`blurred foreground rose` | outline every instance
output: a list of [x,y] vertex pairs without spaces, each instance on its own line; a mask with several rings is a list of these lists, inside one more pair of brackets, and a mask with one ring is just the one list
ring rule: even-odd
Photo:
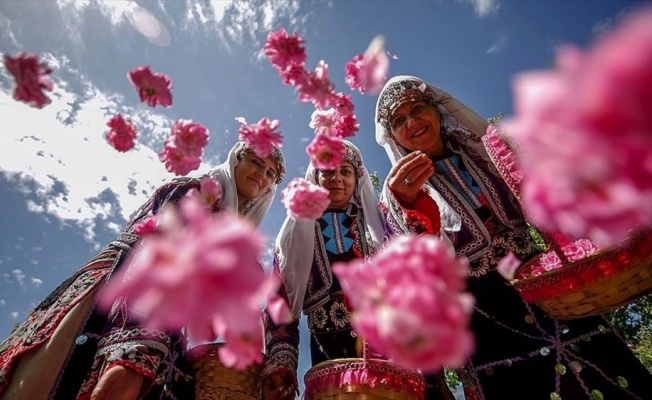
[[156,216],[160,223],[158,234],[147,236],[136,249],[127,266],[114,275],[100,295],[100,305],[106,309],[118,298],[125,298],[132,309],[142,316],[141,325],[161,329],[178,330],[184,327],[195,334],[194,340],[211,341],[218,337],[226,338],[226,345],[219,355],[225,365],[243,368],[252,362],[261,362],[263,335],[260,301],[275,293],[278,283],[265,273],[258,261],[264,246],[264,240],[251,223],[227,214],[213,215],[197,195],[190,195],[181,200],[179,213],[174,206],[167,206]]
[[507,134],[517,143],[522,152],[520,159],[524,174],[521,190],[523,203],[532,222],[545,230],[564,233],[576,238],[588,238],[601,246],[612,245],[625,238],[634,230],[650,226],[652,221],[652,107],[652,7],[639,11],[598,41],[590,51],[584,52],[572,47],[564,47],[558,53],[558,66],[557,70],[525,73],[514,79],[515,116],[503,124]]
[[445,365],[452,367],[461,365],[474,349],[474,339],[469,327],[474,300],[470,294],[464,292],[469,263],[463,258],[457,259],[452,248],[435,236],[401,236],[393,239],[386,248],[371,258],[368,264],[362,260],[335,264],[332,269],[340,281],[353,309],[352,324],[355,330],[368,341],[371,348],[406,366],[428,372],[439,371]]
[[330,203],[329,194],[328,190],[317,185],[311,183],[301,178],[294,178],[282,192],[282,201],[289,215],[295,219],[310,219],[314,220],[322,216]]
[[53,82],[46,76],[53,71],[44,63],[40,63],[37,56],[29,53],[21,52],[16,57],[11,57],[5,54],[3,57],[5,67],[9,71],[16,81],[16,86],[13,97],[15,100],[24,102],[33,107],[41,109],[46,105],[51,103],[51,99],[43,93],[44,90],[49,91],[53,91]]
[[381,36],[376,36],[372,41],[363,55],[356,55],[353,60],[345,65],[345,72],[346,74],[345,81],[352,90],[358,89],[360,93],[379,94],[384,84],[389,68],[389,59],[384,48],[384,38]]

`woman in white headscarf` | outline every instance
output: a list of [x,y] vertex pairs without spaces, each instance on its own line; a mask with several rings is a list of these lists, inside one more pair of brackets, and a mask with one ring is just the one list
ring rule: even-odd
[[[183,356],[186,340],[180,334],[141,328],[131,317],[133,313],[124,300],[117,300],[108,315],[95,310],[95,295],[117,269],[122,267],[127,254],[138,245],[140,238],[134,231],[134,226],[150,216],[158,213],[164,205],[178,202],[191,189],[200,189],[200,178],[180,178],[158,188],[155,193],[135,214],[117,239],[52,292],[27,318],[0,347],[0,400],[66,399],[123,400],[173,398],[194,399],[194,384],[190,378],[192,374]],[[227,160],[208,173],[221,184],[222,198],[212,208],[215,213],[224,211],[236,213],[259,225],[270,207],[278,185],[284,174],[284,164],[281,152],[277,149],[265,158],[258,157],[252,149],[239,142],[230,150]]]
[[359,149],[350,142],[344,141],[346,152],[344,160],[336,170],[328,171],[315,169],[310,164],[304,179],[329,189],[330,206],[318,220],[297,220],[287,217],[276,239],[274,266],[282,281],[282,293],[287,299],[295,319],[293,323],[285,325],[275,325],[270,318],[266,318],[266,340],[268,357],[263,373],[263,400],[294,399],[297,383],[297,373],[299,334],[298,325],[301,313],[307,315],[310,339],[312,366],[329,359],[357,357],[356,336],[350,325],[350,311],[337,278],[332,274],[331,263],[348,261],[354,258],[369,257],[381,245],[384,235],[384,226],[371,180],[365,167]]
[[413,76],[398,76],[389,80],[380,95],[376,106],[376,140],[386,151],[393,166],[386,180],[381,198],[388,225],[394,233],[443,234],[454,244],[457,256],[466,256],[470,262],[469,290],[476,298],[476,310],[473,316],[472,327],[476,337],[476,351],[460,372],[467,399],[559,399],[602,398],[590,392],[597,390],[607,398],[652,398],[651,376],[602,316],[561,322],[549,318],[536,306],[525,303],[517,292],[496,271],[498,261],[511,252],[525,262],[539,252],[528,232],[528,227],[519,204],[490,160],[481,140],[487,129],[487,121],[443,90]]

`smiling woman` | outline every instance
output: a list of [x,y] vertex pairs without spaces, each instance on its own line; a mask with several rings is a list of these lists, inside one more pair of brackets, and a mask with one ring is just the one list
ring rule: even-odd
[[[0,347],[0,400],[62,399],[125,400],[171,398],[194,399],[194,391],[190,368],[185,357],[188,341],[185,332],[157,329],[140,325],[140,313],[133,309],[134,304],[122,297],[114,302],[108,313],[98,307],[96,297],[99,290],[122,276],[126,268],[132,273],[129,255],[138,246],[144,233],[140,228],[167,205],[177,204],[193,189],[203,190],[205,186],[198,178],[182,178],[161,186],[150,199],[134,215],[120,235],[95,257],[52,292],[28,317]],[[208,175],[221,186],[221,198],[211,193],[202,193],[212,213],[219,213],[225,210],[238,213],[258,226],[266,214],[275,195],[276,187],[283,177],[284,169],[282,154],[277,147],[266,159],[260,159],[243,142],[239,142],[231,150],[226,161],[213,169]]]
[[357,182],[356,169],[350,161],[345,160],[340,163],[339,168],[332,170],[317,170],[318,184],[329,191],[330,208],[338,209],[342,210],[346,209],[354,193]]
[[[436,234],[453,243],[457,257],[467,257],[471,268],[467,281],[469,290],[476,299],[472,328],[476,338],[476,350],[460,370],[466,398],[491,400],[508,398],[551,399],[609,398],[628,399],[652,398],[649,373],[627,348],[614,328],[601,316],[568,321],[559,321],[549,317],[535,305],[524,302],[520,295],[497,272],[498,262],[510,252],[525,261],[539,253],[518,202],[493,164],[481,140],[487,129],[486,121],[451,95],[417,77],[397,76],[388,81],[378,99],[376,113],[376,139],[385,149],[393,165],[387,179],[382,198],[388,226],[395,233]],[[449,393],[439,391],[441,375],[426,378],[428,399],[438,399]]]
[[368,172],[364,166],[360,151],[350,142],[344,141],[346,152],[343,160],[335,170],[319,170],[310,165],[304,178],[329,190],[329,208],[316,220],[301,220],[287,217],[276,239],[274,266],[282,281],[281,294],[286,297],[295,317],[294,321],[288,324],[275,324],[266,316],[268,358],[264,369],[263,398],[267,400],[294,399],[294,391],[297,387],[297,374],[299,331],[298,325],[301,313],[308,316],[312,365],[331,359],[357,357],[356,336],[351,327],[349,306],[345,301],[341,286],[331,270],[331,265],[335,262],[370,256],[381,245],[384,234],[384,225],[377,207],[377,199]]
[[247,149],[238,155],[240,162],[236,167],[234,173],[234,178],[236,183],[238,199],[238,205],[241,207],[245,204],[257,198],[268,190],[271,185],[276,182],[280,170],[279,165],[280,152],[276,151],[271,153],[265,158],[258,157],[253,150]]

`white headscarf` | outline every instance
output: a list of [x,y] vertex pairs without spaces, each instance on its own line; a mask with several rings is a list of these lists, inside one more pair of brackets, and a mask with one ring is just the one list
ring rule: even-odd
[[[434,94],[433,99],[437,104],[441,114],[444,118],[444,125],[450,130],[466,129],[481,138],[486,132],[488,123],[475,112],[458,100],[443,90],[417,77],[404,75],[393,77],[385,84],[376,104],[375,118],[376,130],[375,135],[377,143],[384,147],[393,166],[408,153],[404,148],[396,143],[381,117],[381,107],[396,108],[402,104],[387,104],[387,98],[392,96],[396,97],[396,102],[409,101],[412,99],[400,98],[400,88],[397,88],[396,82],[416,82],[416,86],[425,85]],[[458,231],[461,226],[461,218],[450,206],[440,194],[427,182],[424,186],[433,200],[438,204],[442,220],[442,228],[446,231],[451,232]],[[481,142],[475,143],[466,140],[465,145],[472,148],[482,157],[490,160]],[[383,194],[387,197],[388,186],[384,185]],[[427,93],[426,87],[421,91]],[[393,93],[389,94],[390,89]]]
[[[288,216],[282,225],[275,244],[276,255],[282,280],[288,295],[291,310],[295,316],[299,316],[303,308],[303,304],[314,255],[316,220],[296,220]],[[351,202],[359,202],[358,216],[363,215],[366,238],[371,252],[379,248],[382,243],[384,235],[384,222],[378,207],[378,201],[368,172],[362,161],[362,156],[358,148],[348,141],[344,141],[345,145],[358,156],[362,165],[354,165],[358,179]],[[317,171],[313,166],[309,165],[304,178],[314,184],[317,184]],[[362,174],[358,173],[359,168],[363,170]]]
[[[221,206],[238,214],[238,200],[237,191],[234,173],[236,166],[244,155],[240,153],[247,148],[245,142],[237,142],[229,152],[226,160],[210,171],[209,175],[219,181],[222,191]],[[245,211],[243,215],[253,222],[256,226],[260,225],[271,205],[276,193],[277,183],[273,182],[265,193],[253,200],[251,206]],[[278,173],[280,177],[284,170],[281,159],[281,165],[278,166]]]

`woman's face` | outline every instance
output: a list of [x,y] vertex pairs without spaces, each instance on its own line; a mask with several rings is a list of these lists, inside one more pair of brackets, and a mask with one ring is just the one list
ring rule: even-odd
[[323,187],[329,190],[329,195],[330,203],[329,208],[346,209],[353,195],[357,179],[355,168],[351,162],[343,160],[337,169],[333,170],[318,170],[318,184]]
[[396,142],[407,150],[412,151],[419,150],[431,156],[440,155],[443,151],[443,143],[440,136],[441,127],[440,122],[440,114],[437,108],[423,101],[416,101],[414,102],[407,102],[398,107],[390,117],[391,134]]
[[278,173],[278,167],[276,162],[271,155],[265,158],[260,158],[252,151],[248,151],[235,167],[234,175],[238,197],[238,202],[240,206],[246,201],[255,199],[265,193],[275,181]]

